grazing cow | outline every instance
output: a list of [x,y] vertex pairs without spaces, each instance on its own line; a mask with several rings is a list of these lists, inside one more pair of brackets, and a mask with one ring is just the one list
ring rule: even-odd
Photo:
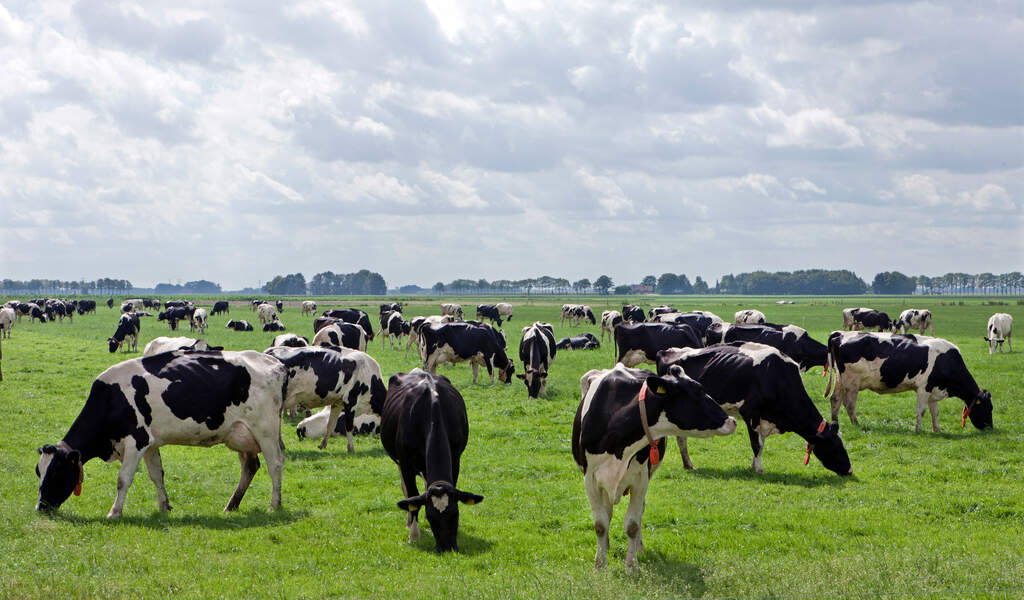
[[310,344],[308,339],[303,336],[299,336],[293,333],[288,333],[284,334],[281,334],[275,337],[271,346],[303,347],[309,346]]
[[[423,327],[433,327],[445,323],[455,322],[455,317],[451,315],[432,315],[425,317],[421,316],[413,318],[409,323],[410,327],[409,335],[403,356],[407,356],[408,351],[410,346],[415,345],[419,351],[420,347],[419,340],[420,332]],[[426,357],[421,356],[421,361]]]
[[[179,308],[184,308],[192,306],[192,302],[181,300],[172,300],[164,302],[164,309]],[[139,300],[140,301],[132,301],[137,304],[143,301]]]
[[596,337],[588,332],[578,336],[562,338],[555,346],[558,350],[593,349],[600,349],[600,344]]
[[253,331],[253,326],[244,320],[229,320],[225,326],[225,328],[232,329],[236,331]]
[[325,344],[357,350],[365,352],[367,345],[365,330],[358,325],[338,320],[337,322],[328,324],[317,331],[311,343],[312,346],[321,346]]
[[239,483],[224,511],[236,510],[259,466],[258,454],[263,452],[272,482],[271,508],[280,507],[283,446],[280,435],[283,394],[288,382],[284,367],[275,359],[253,351],[213,353],[175,351],[126,361],[113,365],[98,376],[81,411],[60,443],[41,447],[36,471],[40,482],[37,510],[53,511],[60,507],[71,493],[81,494],[85,463],[94,458],[122,463],[117,479],[117,496],[107,518],[121,517],[126,494],[141,461],[145,460],[147,470],[157,489],[157,506],[161,512],[171,509],[164,483],[160,447],[167,444],[180,445],[211,446],[222,443],[238,453],[242,467]]
[[143,308],[150,308],[159,309],[161,304],[159,299],[153,298],[142,298]]
[[794,325],[778,325],[774,324],[754,325],[733,325],[716,323],[708,329],[706,340],[707,345],[745,341],[759,343],[774,347],[799,364],[801,371],[807,371],[816,366],[826,366],[828,352],[826,346],[810,337],[806,330]]
[[628,368],[644,362],[656,363],[658,351],[676,347],[700,348],[704,346],[699,337],[692,328],[686,325],[677,326],[660,323],[623,323],[615,328],[614,334],[617,362],[621,362]]
[[721,324],[721,321],[716,322],[708,315],[699,311],[684,313],[662,313],[657,315],[653,318],[653,322],[664,323],[675,325],[689,325],[702,340],[706,340],[709,328],[713,325]]
[[1012,354],[1012,316],[1006,313],[996,313],[989,318],[987,326],[987,336],[984,338],[989,344],[990,355],[993,354],[997,346],[1001,354],[1004,340],[1007,344]]
[[349,323],[357,324],[363,328],[369,341],[374,340],[374,332],[368,316],[364,311],[357,309],[336,309],[332,310],[324,311],[323,316],[339,319]]
[[556,350],[552,324],[536,322],[532,325],[523,328],[519,349],[519,356],[524,368],[524,373],[517,375],[526,385],[529,398],[546,397],[546,384],[549,367],[556,354]]
[[401,303],[383,303],[379,305],[380,314],[382,315],[388,312],[395,311],[402,312],[402,307]]
[[649,317],[653,320],[657,316],[662,314],[666,314],[680,312],[674,308],[667,305],[663,305],[661,306],[651,308],[648,313]]
[[564,326],[566,320],[571,320],[576,308],[580,305],[572,304],[563,304],[561,308],[561,312],[560,325]]
[[[322,438],[327,431],[327,426],[331,410],[329,406],[299,422],[296,428],[296,434],[299,439],[312,438]],[[380,415],[371,412],[364,414],[357,414],[353,421],[353,435],[378,433],[380,423]],[[335,428],[330,432],[330,437],[346,435],[344,412],[339,418]]]
[[[27,304],[28,311],[24,313],[29,315],[32,323],[37,319],[43,323],[47,322],[47,317],[43,309],[36,303],[32,302]],[[21,306],[19,305],[19,310]]]
[[118,348],[122,348],[122,351],[129,351],[124,345],[125,339],[130,339],[130,351],[134,352],[137,351],[137,341],[141,328],[138,316],[133,313],[127,313],[121,315],[116,329],[112,337],[108,338],[108,349],[110,353],[114,353]]
[[114,303],[114,299],[112,297],[108,297],[106,301],[106,305],[108,306],[108,309],[112,309]]
[[262,331],[266,332],[285,331],[287,328],[279,321],[275,320],[270,322],[263,325]]
[[[808,457],[812,451],[826,468],[840,475],[853,474],[850,461],[835,423],[827,424],[805,390],[798,365],[775,348],[752,342],[737,342],[700,349],[670,349],[659,353],[658,373],[666,373],[674,365],[683,368],[687,375],[701,383],[706,391],[728,413],[746,423],[753,455],[752,470],[763,474],[761,458],[766,437],[776,433],[795,432],[807,441]],[[687,450],[685,436],[676,439],[686,468],[693,469]]]
[[159,313],[157,317],[158,321],[167,321],[171,330],[176,330],[178,321],[187,320],[191,323],[191,319],[195,309],[192,307],[171,307],[164,311]]
[[409,322],[405,321],[400,311],[391,311],[386,313],[386,322],[382,324],[381,332],[382,338],[382,350],[384,346],[385,337],[390,342],[392,351],[395,349],[395,341],[397,340],[400,348],[402,335],[409,335],[411,331],[411,326]]
[[514,363],[507,356],[504,349],[504,341],[493,328],[475,325],[463,322],[444,324],[437,327],[423,327],[420,331],[421,354],[424,358],[424,370],[434,374],[438,365],[447,362],[453,364],[467,360],[472,364],[473,382],[476,384],[479,364],[486,367],[492,383],[495,381],[493,368],[497,366],[499,382],[510,383],[514,370]]
[[152,340],[144,346],[143,356],[150,356],[164,352],[175,350],[192,351],[218,351],[223,350],[223,347],[212,347],[204,340],[185,337],[172,337],[160,336]]
[[464,320],[464,315],[462,305],[455,303],[441,303],[441,316],[449,315],[458,320]]
[[734,316],[734,324],[765,324],[767,320],[764,314],[760,311],[751,309],[737,311]]
[[602,312],[601,323],[601,341],[603,341],[606,333],[608,334],[609,338],[614,339],[614,327],[623,322],[623,317],[619,311],[610,310],[606,310]]
[[212,310],[210,314],[212,315],[216,315],[221,313],[230,314],[230,306],[228,301],[216,301],[213,306]]
[[301,306],[301,315],[311,315],[315,313],[317,307],[316,302],[308,300],[306,301],[302,301]]
[[261,325],[265,325],[278,320],[278,313],[274,306],[268,303],[263,303],[257,307],[257,315]]
[[202,308],[195,308],[190,320],[190,331],[194,330],[198,330],[202,336],[208,327],[208,319],[206,310]]
[[634,305],[624,305],[622,311],[623,318],[626,322],[641,323],[646,322],[646,316],[642,308]]
[[283,312],[283,308],[284,306],[283,301],[279,300],[278,299],[275,303],[276,308],[278,312]]
[[51,322],[59,319],[61,323],[66,316],[69,320],[69,322],[73,322],[74,309],[68,304],[59,300],[50,300],[45,303],[45,310],[47,317]]
[[16,319],[16,313],[14,309],[6,306],[0,309],[0,338],[4,337],[9,338]]
[[498,311],[499,315],[505,317],[505,320],[510,322],[512,318],[513,314],[513,306],[508,303],[496,303],[495,306]]
[[133,302],[123,302],[120,307],[121,314],[125,313],[134,312],[135,308]]
[[[464,399],[446,377],[415,369],[408,373],[396,373],[390,378],[380,425],[382,446],[399,468],[404,499],[398,502],[398,507],[407,513],[408,542],[413,543],[419,539],[418,512],[423,507],[434,537],[436,552],[458,551],[459,502],[472,505],[482,502],[483,496],[458,490],[461,455],[467,444],[469,428]],[[423,494],[418,493],[416,476],[422,477],[426,488]]]
[[477,306],[476,315],[479,319],[480,317],[490,319],[492,323],[496,323],[500,327],[502,323],[502,317],[496,306],[491,304],[482,304]]
[[581,320],[588,319],[592,325],[598,323],[591,309],[588,305],[570,305],[568,317],[563,313],[563,319],[566,318],[570,319],[573,325],[577,326]]
[[879,332],[886,331],[893,332],[895,329],[894,325],[886,313],[868,308],[848,308],[843,310],[843,329],[848,330],[858,330],[877,327]]
[[906,333],[908,329],[918,329],[921,334],[924,334],[927,328],[929,335],[933,335],[932,319],[932,315],[929,310],[917,309],[908,309],[901,312],[900,316],[893,325],[893,332],[898,329],[900,333]]
[[628,547],[625,559],[626,569],[637,571],[637,554],[642,547],[641,524],[649,482],[663,455],[666,436],[708,437],[714,435],[729,435],[736,429],[736,422],[706,393],[701,385],[685,375],[681,368],[673,367],[667,375],[658,376],[650,372],[617,365],[611,370],[590,370],[581,377],[582,400],[575,414],[572,432],[572,451],[575,461],[584,474],[584,485],[591,508],[597,542],[595,568],[602,569],[606,566],[609,543],[609,527],[614,505],[628,494],[630,499],[625,521]]
[[330,405],[331,411],[325,432],[318,447],[325,448],[342,412],[346,414],[345,425],[348,452],[354,452],[352,434],[354,427],[354,415],[370,412],[380,415],[386,391],[379,365],[372,357],[360,351],[319,347],[269,347],[264,353],[281,361],[288,371],[288,385],[283,408],[287,410],[294,407],[315,408]]
[[87,313],[95,313],[97,305],[95,300],[89,300],[87,299],[78,301],[77,309],[78,315],[83,315]]
[[856,404],[859,390],[866,389],[882,394],[914,390],[917,394],[916,421],[915,430],[920,431],[925,410],[931,411],[933,431],[938,432],[938,401],[951,396],[960,397],[965,403],[962,426],[968,416],[976,428],[983,429],[993,426],[991,394],[986,390],[981,390],[968,370],[958,348],[950,342],[941,338],[921,337],[910,334],[847,332],[835,331],[828,338],[829,357],[826,372],[831,371],[825,394],[828,398],[834,379],[835,385],[830,398],[832,422],[837,422],[839,405],[845,406],[851,421],[857,425]]

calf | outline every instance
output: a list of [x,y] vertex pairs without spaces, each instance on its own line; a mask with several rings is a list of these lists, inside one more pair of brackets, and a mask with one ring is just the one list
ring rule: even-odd
[[161,513],[171,508],[164,484],[160,447],[167,444],[180,445],[211,446],[222,443],[238,453],[242,466],[239,484],[225,507],[226,512],[237,508],[259,466],[258,453],[265,455],[272,482],[271,509],[281,505],[282,443],[280,434],[283,394],[288,382],[284,367],[277,360],[253,351],[213,353],[174,351],[117,363],[100,374],[93,384],[85,405],[60,443],[41,447],[36,471],[40,481],[37,510],[56,511],[73,492],[80,495],[84,474],[83,465],[93,458],[122,463],[117,479],[117,496],[107,516],[114,519],[122,514],[125,497],[142,459],[157,489],[157,503]]
[[397,340],[400,348],[401,344],[401,339],[403,335],[409,335],[411,331],[411,326],[408,322],[404,320],[401,313],[397,311],[391,311],[386,313],[387,317],[386,322],[382,326],[381,334],[382,336],[382,350],[384,346],[385,337],[390,343],[393,351],[395,348],[395,341]]
[[208,327],[208,319],[206,310],[202,308],[195,308],[190,320],[190,331],[198,330],[202,336]]
[[994,353],[996,348],[1002,353],[1002,345],[1005,340],[1009,348],[1009,352],[1012,352],[1012,316],[1006,313],[996,313],[989,318],[987,325],[987,335],[984,339],[989,343],[989,347],[990,355]]
[[628,493],[630,499],[625,520],[628,545],[625,561],[627,570],[637,571],[637,554],[642,547],[641,526],[647,488],[664,452],[666,436],[708,437],[714,435],[730,435],[737,425],[704,390],[700,384],[685,375],[681,368],[673,367],[666,375],[658,376],[650,372],[617,365],[611,370],[591,370],[581,377],[582,400],[575,414],[572,431],[572,451],[575,461],[584,474],[584,485],[591,508],[597,540],[595,567],[602,570],[606,565],[609,542],[608,530],[614,506]]
[[365,330],[358,325],[341,321],[326,325],[317,331],[311,343],[312,346],[318,346],[327,345],[347,348],[364,352],[367,347],[367,341]]
[[577,336],[563,338],[554,346],[558,349],[574,350],[577,349],[600,349],[600,344],[596,337],[588,332],[581,335]]
[[759,343],[774,347],[799,364],[801,371],[807,371],[816,366],[826,366],[828,350],[826,346],[810,337],[806,330],[794,325],[777,325],[773,324],[755,325],[742,325],[714,324],[707,330],[706,341],[708,345],[742,341]]
[[496,323],[500,327],[502,323],[502,316],[495,305],[491,304],[482,304],[477,306],[476,315],[479,319],[480,317],[490,319],[492,323]]
[[16,313],[13,308],[6,306],[0,309],[0,338],[4,337],[9,338],[16,319]]
[[622,311],[623,318],[626,322],[641,323],[646,322],[646,316],[642,308],[634,305],[624,305]]
[[164,352],[176,350],[191,351],[218,351],[223,350],[223,347],[212,347],[204,340],[185,337],[172,337],[160,336],[152,340],[144,346],[143,357],[150,356]]
[[346,322],[356,324],[363,328],[369,341],[374,340],[374,332],[368,316],[364,311],[357,309],[336,309],[332,310],[324,311],[323,316],[340,319]]
[[656,363],[658,351],[676,347],[701,348],[703,344],[693,329],[686,325],[675,326],[661,323],[623,323],[615,328],[614,339],[616,346],[616,361],[622,363],[628,368],[644,362]]
[[438,365],[447,362],[453,364],[467,360],[472,364],[473,382],[476,383],[479,365],[485,365],[493,383],[494,379],[494,367],[498,368],[498,380],[509,384],[514,371],[514,364],[506,355],[502,338],[493,329],[467,323],[451,323],[433,327],[423,327],[420,332],[421,353],[424,358],[424,370],[434,374]]
[[[407,523],[409,544],[419,539],[418,514],[423,507],[434,537],[436,552],[458,551],[459,502],[472,505],[482,502],[483,496],[459,490],[460,459],[468,439],[468,420],[463,398],[446,377],[415,369],[408,373],[396,373],[390,378],[380,425],[382,446],[400,469],[402,494],[406,497],[398,503],[398,508],[408,512]],[[418,493],[416,476],[422,477],[426,488],[423,494]]]
[[271,346],[303,347],[309,346],[310,344],[308,339],[303,336],[299,336],[293,333],[288,333],[284,334],[281,334],[275,337]]
[[262,326],[272,322],[278,320],[278,313],[274,306],[268,303],[262,303],[257,308],[257,316]]
[[253,331],[253,326],[244,320],[229,320],[225,326],[225,328],[232,329],[236,331]]
[[601,341],[603,341],[606,333],[608,334],[609,338],[614,339],[614,328],[619,324],[623,322],[623,317],[619,311],[607,310],[602,312],[601,323]]
[[216,301],[213,306],[212,310],[210,314],[212,315],[216,315],[221,313],[230,314],[230,306],[228,301]]
[[906,333],[908,329],[918,329],[921,334],[924,334],[927,328],[929,335],[933,335],[932,319],[932,315],[929,310],[917,309],[908,309],[901,312],[897,320],[893,325],[893,332],[898,329],[900,333]]
[[738,311],[734,314],[734,324],[763,324],[767,322],[765,315],[761,311],[750,309]]
[[463,310],[461,305],[456,303],[442,303],[440,306],[442,316],[449,315],[458,320],[464,320],[464,315]]
[[[670,349],[659,353],[658,372],[665,373],[674,366],[682,367],[687,375],[701,383],[705,389],[725,411],[746,423],[753,455],[752,469],[758,473],[763,473],[761,458],[766,437],[776,433],[795,432],[807,441],[808,457],[812,451],[827,469],[844,476],[852,473],[850,460],[838,432],[838,425],[826,423],[805,390],[798,365],[775,348],[752,342],[737,342],[700,349]],[[686,468],[693,469],[687,450],[685,436],[676,439]]]
[[513,314],[513,306],[509,303],[505,303],[496,303],[495,306],[499,314],[504,317],[506,321],[511,321]]
[[285,331],[287,328],[279,321],[275,320],[267,323],[262,326],[262,331],[266,332]]
[[830,374],[825,393],[827,398],[834,381],[835,385],[830,398],[832,422],[837,422],[839,405],[845,406],[851,421],[857,425],[856,406],[858,391],[866,389],[882,394],[914,390],[917,395],[916,423],[915,430],[920,431],[925,410],[931,410],[933,431],[938,432],[938,401],[953,396],[961,398],[965,404],[962,421],[963,426],[968,415],[976,428],[983,429],[993,426],[991,393],[979,388],[967,368],[957,347],[950,342],[940,338],[885,333],[843,332],[835,331],[828,338],[828,363],[825,369]]
[[128,351],[124,345],[125,339],[130,339],[131,349],[132,352],[137,351],[137,339],[141,328],[140,324],[139,317],[133,313],[127,313],[121,315],[116,329],[112,337],[108,338],[108,349],[110,353],[114,353],[119,347],[124,351]]
[[308,300],[306,301],[302,301],[301,306],[301,315],[311,315],[315,313],[317,307],[316,302]]
[[368,355],[357,350],[316,347],[270,347],[264,353],[279,360],[286,367],[288,374],[288,387],[283,408],[287,410],[296,407],[312,408],[330,406],[331,410],[326,430],[318,447],[322,449],[326,447],[330,434],[334,430],[343,411],[347,417],[344,422],[347,439],[347,452],[354,452],[352,434],[354,427],[354,415],[370,412],[380,414],[386,390],[378,363]]
[[550,365],[556,354],[556,350],[552,324],[536,322],[532,325],[523,328],[519,349],[519,357],[523,363],[524,373],[517,375],[520,379],[524,380],[530,398],[547,397],[546,390],[546,381]]
[[[325,435],[332,407],[324,407],[322,410],[300,421],[296,428],[296,434],[299,439],[312,438],[321,438]],[[356,414],[353,423],[353,434],[373,434],[378,432],[380,424],[380,415],[372,413]],[[345,415],[341,414],[335,427],[330,433],[331,437],[342,435],[346,435],[345,426]]]

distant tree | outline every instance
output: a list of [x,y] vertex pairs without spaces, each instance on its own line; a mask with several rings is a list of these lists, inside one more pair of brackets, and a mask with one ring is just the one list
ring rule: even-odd
[[603,295],[607,295],[610,288],[612,288],[614,284],[612,279],[606,275],[601,275],[598,279],[593,282],[593,288],[599,291]]
[[657,279],[656,290],[659,294],[676,294],[679,286],[678,276],[672,273],[664,273]]
[[280,275],[276,276],[265,284],[264,288],[268,294],[283,295],[305,295],[307,289],[305,277],[300,273],[295,273],[283,276]]
[[183,286],[169,283],[158,283],[154,288],[154,293],[160,295],[182,294],[184,290]]
[[658,279],[653,275],[647,275],[641,280],[641,285],[645,286],[649,286],[653,289],[657,284]]
[[628,294],[632,291],[632,287],[628,285],[619,285],[614,288],[614,295],[624,295]]
[[678,274],[678,294],[691,294],[694,292],[693,287],[690,282],[688,278],[685,274]]
[[221,286],[218,284],[207,280],[187,281],[182,287],[186,293],[209,294],[217,294],[221,293]]
[[706,294],[710,291],[708,285],[699,275],[695,277],[693,285],[693,292],[696,294]]
[[445,283],[438,281],[432,287],[432,291],[436,294],[442,294],[445,290]]
[[588,278],[584,278],[577,281],[572,284],[573,289],[578,293],[582,293],[591,288],[593,286]]
[[896,271],[877,273],[871,286],[873,292],[877,294],[912,294],[918,285],[914,279]]
[[410,284],[401,286],[398,291],[403,294],[416,294],[421,293],[427,291],[427,290],[417,285]]

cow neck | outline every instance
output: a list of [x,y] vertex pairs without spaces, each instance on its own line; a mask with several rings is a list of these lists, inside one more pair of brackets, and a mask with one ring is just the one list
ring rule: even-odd
[[441,405],[435,390],[430,389],[430,419],[426,439],[425,467],[424,478],[427,486],[437,481],[446,481],[455,485],[453,474],[450,442]]
[[648,386],[645,380],[637,397],[642,427],[647,439],[649,447],[650,463],[654,467],[660,463],[660,453],[657,446],[658,442],[652,435],[649,425],[647,411],[647,400]]
[[535,335],[535,341],[531,344],[530,355],[530,364],[523,367],[527,366],[536,370],[543,364],[543,358],[540,349],[540,344],[545,341],[542,339],[536,339]]
[[82,410],[75,420],[60,443],[81,453],[81,462],[84,463],[93,458],[100,458],[106,461],[112,450],[112,441],[102,438],[102,432],[105,428],[105,408],[100,402],[96,401],[91,393]]

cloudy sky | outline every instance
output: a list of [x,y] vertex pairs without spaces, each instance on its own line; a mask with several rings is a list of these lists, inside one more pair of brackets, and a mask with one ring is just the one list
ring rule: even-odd
[[391,286],[459,278],[590,277],[608,274],[619,284],[668,271],[707,278],[759,269],[850,268],[869,281],[879,271],[896,269],[909,274],[1021,270],[1024,266],[1024,13],[1019,1],[938,3],[783,1],[770,10],[744,0],[705,3],[404,0],[363,2],[273,1],[130,3],[13,0],[0,7],[0,278],[126,278],[139,285],[207,278],[234,290],[288,272],[379,270]]

